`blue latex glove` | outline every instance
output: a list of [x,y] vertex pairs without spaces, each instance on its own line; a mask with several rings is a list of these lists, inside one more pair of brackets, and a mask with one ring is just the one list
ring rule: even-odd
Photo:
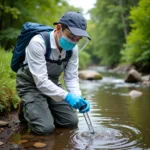
[[76,109],[79,109],[81,113],[84,113],[89,111],[90,109],[90,105],[88,101],[84,100],[85,99],[81,96],[77,96],[73,94],[69,93],[68,94],[65,99],[66,102],[71,106]]
[[85,113],[89,111],[90,109],[90,105],[88,101],[84,100],[84,104],[85,103],[79,110],[81,110],[78,112],[82,113]]

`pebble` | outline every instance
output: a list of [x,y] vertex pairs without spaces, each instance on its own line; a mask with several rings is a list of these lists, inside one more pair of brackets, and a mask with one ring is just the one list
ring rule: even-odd
[[0,145],[1,147],[4,143],[0,141]]
[[4,128],[0,128],[1,131],[4,131]]
[[35,142],[33,146],[36,148],[42,148],[46,147],[46,144],[41,142],[36,142],[36,144]]
[[19,145],[15,144],[12,144],[10,150],[19,150]]
[[0,127],[7,126],[8,124],[8,122],[2,121],[0,121]]
[[21,144],[26,143],[29,141],[27,140],[23,139],[25,140],[21,140],[20,142]]
[[135,90],[132,90],[129,94],[131,97],[131,98],[135,99],[134,98],[140,97],[143,93],[139,91]]
[[0,133],[4,131],[4,129],[2,128],[0,128]]

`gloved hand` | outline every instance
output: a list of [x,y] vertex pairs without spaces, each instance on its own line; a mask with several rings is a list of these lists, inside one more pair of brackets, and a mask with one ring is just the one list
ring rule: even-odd
[[90,109],[90,105],[88,101],[84,100],[84,104],[85,103],[79,110],[80,113],[84,113],[89,111]]
[[81,96],[77,96],[73,94],[69,93],[68,94],[65,99],[66,102],[71,106],[76,109],[79,109],[81,113],[84,113],[89,111],[90,109],[90,105],[88,101],[84,100],[85,99]]

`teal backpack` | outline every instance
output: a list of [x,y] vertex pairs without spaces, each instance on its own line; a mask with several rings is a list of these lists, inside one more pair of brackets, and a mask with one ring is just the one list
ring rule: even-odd
[[23,62],[25,58],[25,49],[28,45],[33,36],[40,34],[43,38],[45,42],[46,46],[46,52],[45,57],[46,61],[50,61],[52,63],[57,63],[59,65],[64,61],[68,61],[72,55],[72,50],[66,52],[66,58],[62,60],[52,60],[48,59],[50,58],[51,49],[50,42],[50,36],[49,32],[53,31],[54,29],[52,27],[36,23],[28,22],[24,24],[20,34],[17,39],[17,42],[15,47],[14,48],[13,54],[11,62],[11,67],[14,72],[16,72],[20,69],[19,68],[23,66]]

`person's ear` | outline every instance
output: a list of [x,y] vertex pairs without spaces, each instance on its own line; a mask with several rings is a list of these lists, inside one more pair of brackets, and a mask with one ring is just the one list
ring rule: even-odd
[[56,29],[58,32],[61,28],[61,24],[57,24]]

